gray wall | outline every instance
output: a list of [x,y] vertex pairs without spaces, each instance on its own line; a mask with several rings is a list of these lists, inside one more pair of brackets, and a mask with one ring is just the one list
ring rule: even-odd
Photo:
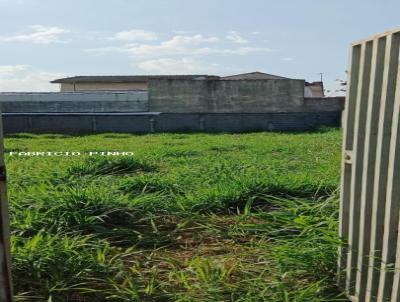
[[[254,96],[254,90],[259,84],[262,89],[267,89],[271,83],[260,82],[249,85],[245,85],[239,81],[223,81],[223,85],[207,83],[203,81],[190,81],[189,86],[195,85],[192,95],[186,90],[187,99],[180,97],[175,100],[164,100],[156,106],[148,106],[146,92],[68,93],[6,93],[0,94],[0,104],[3,109],[4,129],[6,134],[23,132],[42,133],[56,133],[75,134],[113,132],[141,133],[194,131],[217,132],[285,131],[300,131],[313,129],[319,126],[341,126],[341,115],[344,105],[344,98],[303,98],[300,94],[299,82],[287,83],[285,85],[294,85],[295,89],[289,93],[283,93],[275,96],[281,103],[269,97]],[[284,84],[279,84],[274,91],[284,90]],[[158,93],[168,85],[163,81],[161,90],[152,89]],[[289,97],[293,97],[294,103],[286,101]],[[217,85],[218,89],[208,86]],[[232,86],[226,82],[238,84]],[[206,94],[203,89],[210,89]],[[183,105],[179,106],[178,99]],[[235,95],[234,90],[241,98]],[[200,112],[206,109],[211,111]],[[208,94],[211,98],[207,99]]]
[[304,98],[304,106],[302,111],[305,112],[340,112],[344,110],[345,101],[345,97],[324,97],[322,98]]
[[304,105],[304,80],[258,80],[250,81],[240,80],[236,81],[210,80],[174,80],[152,79],[149,82],[149,110],[154,111],[174,113],[256,113],[283,112],[302,112]]
[[[200,89],[200,93],[192,92],[186,92],[188,99],[183,99],[181,94],[174,100],[165,100],[161,101],[161,97],[154,98],[153,95],[161,94],[161,90],[156,90],[156,85],[150,95],[152,104],[149,105],[148,93],[143,91],[121,92],[68,93],[0,93],[0,106],[3,113],[87,113],[106,112],[110,113],[125,112],[154,112],[177,113],[245,113],[280,112],[311,112],[342,111],[344,107],[344,98],[304,98],[296,96],[293,103],[286,102],[278,103],[279,98],[270,102],[268,97],[257,96],[257,103],[247,95],[237,96],[229,96],[228,88],[233,89],[231,85],[223,85],[224,90],[220,91],[216,99],[206,99],[205,96],[198,97],[207,85],[203,86],[205,81],[188,81]],[[244,94],[240,84],[237,92]],[[170,98],[168,91],[164,91],[166,98]],[[227,82],[236,83],[240,81],[222,81]],[[197,102],[192,98],[198,98],[201,102]],[[200,104],[205,106],[196,109]],[[210,110],[205,110],[208,105]],[[228,93],[224,97],[223,93]],[[164,84],[162,89],[166,88]]]
[[143,112],[148,111],[148,96],[147,92],[139,91],[132,91],[130,92],[109,92],[71,93],[0,93],[0,106],[3,113],[31,112],[59,112],[120,112]]
[[340,126],[341,112],[332,111],[330,112],[286,113],[234,113],[212,114],[158,113],[75,113],[65,113],[61,114],[53,113],[46,114],[40,113],[7,113],[3,114],[4,133],[8,134],[28,132],[29,133],[48,133],[81,134],[112,132],[131,133],[176,132],[193,132],[197,131],[212,132],[243,132],[266,131],[300,131],[311,130],[320,126]]

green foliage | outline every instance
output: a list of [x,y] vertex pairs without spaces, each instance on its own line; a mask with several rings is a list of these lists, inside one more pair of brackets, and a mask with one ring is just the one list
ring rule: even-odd
[[89,175],[99,176],[100,175],[125,174],[137,172],[143,172],[155,170],[152,166],[142,161],[137,160],[133,158],[128,157],[112,158],[92,157],[88,157],[82,164],[74,165],[68,169],[68,174],[80,176]]
[[14,151],[118,151],[135,152],[133,157],[82,156],[78,157],[29,157],[7,156],[12,234],[13,271],[17,301],[191,301],[237,301],[241,302],[276,301],[344,301],[334,286],[337,247],[340,243],[337,237],[337,190],[339,177],[341,133],[337,130],[325,129],[317,132],[298,134],[257,133],[251,134],[164,134],[148,135],[110,134],[75,137],[55,135],[16,135],[6,139],[6,149]]

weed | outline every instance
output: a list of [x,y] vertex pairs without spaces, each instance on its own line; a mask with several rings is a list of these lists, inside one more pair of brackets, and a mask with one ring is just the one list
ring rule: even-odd
[[98,176],[102,175],[119,174],[126,174],[138,172],[145,172],[154,171],[154,167],[140,160],[128,157],[117,158],[109,159],[111,158],[91,157],[85,160],[82,164],[78,165],[74,165],[68,169],[69,175],[75,175],[79,176],[90,175]]

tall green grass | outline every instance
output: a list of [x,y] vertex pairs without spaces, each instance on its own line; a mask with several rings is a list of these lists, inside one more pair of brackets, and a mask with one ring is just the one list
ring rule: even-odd
[[76,137],[53,135],[16,135],[6,139],[6,150],[43,151],[127,151],[136,153],[133,157],[19,157],[14,155],[6,157],[9,174],[9,191],[11,210],[13,271],[17,301],[273,301],[338,301],[343,299],[334,285],[337,247],[340,243],[337,237],[337,195],[340,155],[340,131],[328,129],[320,132],[297,134],[258,133],[252,134],[163,134],[139,136],[124,134],[110,134]]

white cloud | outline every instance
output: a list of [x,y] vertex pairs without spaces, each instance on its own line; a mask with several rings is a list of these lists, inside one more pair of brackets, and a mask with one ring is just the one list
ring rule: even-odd
[[189,33],[187,31],[183,30],[173,30],[172,33],[179,35],[183,35]]
[[12,75],[15,73],[26,70],[28,67],[29,69],[29,65],[0,65],[0,77],[3,77]]
[[217,49],[215,53],[218,54],[222,54],[241,55],[248,55],[252,53],[261,52],[270,52],[275,51],[269,48],[261,47],[239,47],[241,48],[231,49]]
[[199,62],[194,60],[190,58],[174,59],[168,58],[159,58],[161,59],[148,60],[137,64],[137,67],[144,71],[152,73],[163,74],[188,74],[201,73],[208,74],[212,73],[216,71],[219,65],[217,64],[208,64],[203,62]]
[[158,44],[128,44],[121,47],[107,47],[101,48],[89,49],[86,51],[93,52],[103,53],[108,52],[118,52],[127,53],[133,56],[154,56],[175,55],[173,54],[179,55],[186,54],[195,51],[195,46],[206,43],[213,43],[218,41],[218,37],[205,37],[199,34],[198,35],[188,36],[183,36],[179,35],[173,37],[169,40],[164,41]]
[[294,58],[290,57],[285,57],[280,59],[283,61],[294,61]]
[[235,31],[230,31],[226,37],[229,40],[235,43],[242,44],[247,44],[249,41],[243,38],[239,33]]
[[154,57],[177,56],[192,56],[216,54],[225,55],[245,55],[257,52],[268,52],[273,51],[269,48],[255,47],[248,46],[246,47],[223,48],[214,46],[220,39],[214,36],[207,37],[200,34],[190,36],[175,36],[170,39],[157,44],[127,44],[121,47],[117,46],[105,47],[100,48],[86,49],[87,52],[92,52],[102,54],[112,52],[116,52],[125,53],[133,57]]
[[62,40],[62,36],[69,32],[68,30],[58,27],[51,27],[39,25],[33,25],[29,27],[31,32],[24,34],[18,34],[10,36],[0,36],[0,42],[25,42],[39,44],[62,43],[66,43],[66,40]]
[[171,39],[164,42],[165,45],[175,46],[188,45],[198,45],[204,43],[211,43],[218,42],[219,38],[215,36],[206,37],[200,34],[195,34],[197,35],[187,36],[181,35],[175,36]]
[[158,37],[156,33],[151,31],[139,30],[131,30],[129,31],[121,31],[116,33],[111,37],[107,38],[110,40],[131,41],[153,41],[158,39]]
[[50,84],[49,81],[65,76],[64,74],[44,71],[42,70],[37,70],[28,65],[0,65],[0,92],[16,92],[27,91],[31,92],[36,91],[58,91],[59,89],[58,85]]

